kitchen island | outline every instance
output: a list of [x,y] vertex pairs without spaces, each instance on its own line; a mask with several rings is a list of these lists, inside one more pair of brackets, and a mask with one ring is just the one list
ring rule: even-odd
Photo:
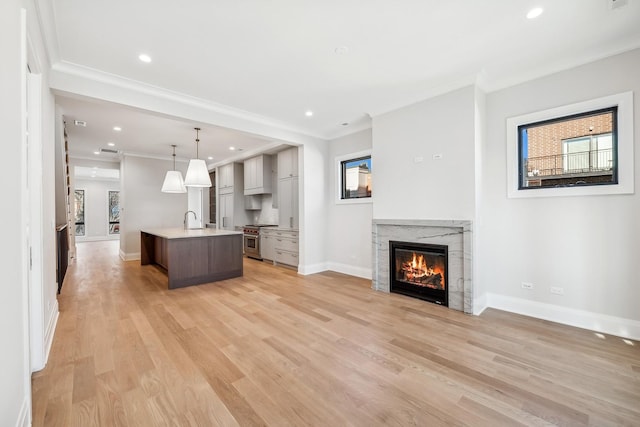
[[212,229],[157,228],[141,230],[141,265],[156,264],[166,270],[168,277],[168,288],[172,289],[243,276],[243,232]]

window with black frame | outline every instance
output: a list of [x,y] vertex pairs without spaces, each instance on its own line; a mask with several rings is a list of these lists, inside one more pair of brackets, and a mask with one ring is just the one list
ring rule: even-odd
[[119,191],[108,191],[109,207],[109,234],[120,234],[120,216],[119,195]]
[[372,194],[371,178],[372,170],[371,155],[345,160],[340,162],[341,176],[341,200],[370,198]]
[[74,214],[75,230],[75,236],[85,236],[85,190],[74,190],[74,206],[75,210]]
[[559,187],[605,185],[618,183],[617,115],[618,109],[616,106],[518,126],[518,143],[519,175],[518,189],[523,190]]

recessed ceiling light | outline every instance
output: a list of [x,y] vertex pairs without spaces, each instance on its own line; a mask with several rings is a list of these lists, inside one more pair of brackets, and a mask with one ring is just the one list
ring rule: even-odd
[[209,160],[213,160],[213,157],[212,156],[208,156],[207,159]]
[[150,63],[151,61],[151,57],[149,55],[145,54],[140,54],[139,56],[139,60],[146,63]]
[[334,49],[334,52],[339,55],[344,55],[349,53],[349,48],[346,46],[339,46]]
[[122,128],[118,126],[115,126],[114,125],[113,130],[118,132],[122,130]]
[[534,19],[538,17],[543,13],[543,9],[541,7],[537,7],[532,9],[527,13],[526,17],[529,19]]
[[231,147],[230,145],[229,150],[234,151],[236,148],[232,146]]
[[114,144],[116,143],[110,142],[109,141],[107,145],[112,147],[116,145]]
[[309,110],[305,112],[305,114],[308,118],[309,117],[313,116],[313,112]]
[[94,151],[95,156],[96,155],[99,155],[100,153],[100,151]]
[[94,170],[95,170],[99,169],[95,166],[91,168]]

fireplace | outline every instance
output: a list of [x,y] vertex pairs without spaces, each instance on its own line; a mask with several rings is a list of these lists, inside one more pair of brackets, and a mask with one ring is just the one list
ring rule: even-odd
[[390,291],[442,305],[448,306],[448,278],[447,274],[448,264],[448,247],[444,245],[408,242],[389,241],[390,277]]

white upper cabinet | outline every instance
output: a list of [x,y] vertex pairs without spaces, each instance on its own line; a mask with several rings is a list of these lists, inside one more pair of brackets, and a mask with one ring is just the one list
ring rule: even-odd
[[297,147],[293,147],[277,153],[277,159],[278,179],[281,179],[293,177],[298,177],[298,151]]
[[218,189],[222,190],[233,187],[234,183],[234,163],[229,163],[218,168]]
[[268,194],[272,194],[272,156],[268,155],[261,155],[244,160],[244,195]]

